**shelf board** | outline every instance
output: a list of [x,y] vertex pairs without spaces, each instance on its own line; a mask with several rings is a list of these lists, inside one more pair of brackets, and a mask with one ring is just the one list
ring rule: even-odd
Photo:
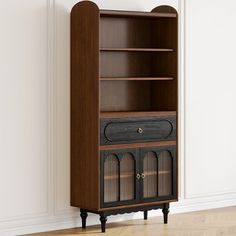
[[150,147],[167,146],[172,146],[176,145],[176,141],[162,141],[158,142],[152,142],[140,143],[124,144],[105,145],[99,146],[99,150],[104,150],[121,149],[135,148],[146,147]]
[[[146,175],[144,176],[150,176],[157,175],[157,172],[155,171],[151,171],[143,173]],[[158,175],[169,174],[171,174],[171,171],[158,171]]]
[[165,48],[124,48],[108,47],[102,47],[101,46],[100,51],[111,51],[124,52],[122,51],[127,52],[125,51],[130,52],[173,52],[174,50],[175,49]]
[[[121,173],[120,178],[128,178],[135,177],[135,176],[134,172],[128,172],[124,174],[122,174]],[[104,176],[104,180],[118,179],[119,177],[119,175],[106,175],[108,176]],[[157,171],[151,171],[143,173],[146,175],[144,176],[153,176],[157,175]],[[158,175],[171,174],[171,171],[158,171]]]
[[130,117],[142,117],[159,116],[174,116],[176,115],[176,111],[123,111],[119,112],[113,111],[115,112],[111,112],[107,111],[109,112],[100,112],[100,118],[113,118]]
[[103,17],[133,17],[156,18],[176,18],[177,16],[177,14],[173,13],[160,13],[146,12],[130,11],[126,11],[104,10],[100,10],[100,16]]
[[[108,176],[104,176],[104,180],[117,179],[119,178],[119,175],[106,175]],[[129,178],[134,177],[134,173],[127,173],[126,174],[122,174],[121,173],[120,178]]]
[[103,81],[148,81],[153,80],[158,81],[169,80],[167,81],[171,80],[175,80],[174,79],[173,77],[101,77],[100,80]]

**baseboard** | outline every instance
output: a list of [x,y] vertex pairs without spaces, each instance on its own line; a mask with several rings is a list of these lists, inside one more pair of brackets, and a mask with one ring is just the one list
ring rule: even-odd
[[[79,215],[73,211],[69,214],[52,217],[36,219],[32,222],[32,220],[21,220],[9,223],[5,221],[5,228],[3,223],[0,226],[0,236],[11,236],[42,232],[79,227],[80,227],[81,223]],[[196,199],[194,201],[182,199],[177,203],[172,203],[170,209],[172,214],[184,213],[188,212],[205,210],[217,208],[228,207],[236,205],[236,196],[231,196],[230,198],[220,197],[201,199],[200,200]],[[135,219],[142,219],[143,217],[142,211],[138,213],[121,215],[115,216],[110,216],[108,219],[108,223],[124,221]],[[95,225],[99,224],[99,216],[92,214],[90,214],[87,221],[87,225]],[[162,214],[160,210],[156,210],[154,211],[150,211],[149,215],[150,217],[159,216]]]

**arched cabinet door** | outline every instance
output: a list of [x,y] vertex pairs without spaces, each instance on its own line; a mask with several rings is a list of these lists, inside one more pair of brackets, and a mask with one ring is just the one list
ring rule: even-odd
[[102,151],[101,154],[101,189],[101,207],[109,207],[137,203],[138,199],[138,182],[136,177],[136,173],[138,169],[138,160],[137,153],[138,153],[136,149],[129,149],[125,150],[116,150]]
[[140,197],[141,201],[155,201],[177,199],[176,186],[177,182],[176,167],[176,151],[175,146],[169,146],[167,147],[143,148],[140,152],[140,168],[142,180],[140,183]]
[[143,157],[143,170],[141,174],[142,175],[143,187],[143,198],[153,198],[158,196],[158,159],[156,153],[152,151],[146,151]]
[[117,155],[113,154],[110,154],[105,158],[104,163],[104,202],[108,203],[111,202],[115,202],[119,200],[119,159]]

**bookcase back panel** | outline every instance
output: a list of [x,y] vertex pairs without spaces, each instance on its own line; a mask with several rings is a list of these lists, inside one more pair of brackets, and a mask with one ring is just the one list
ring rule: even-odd
[[159,18],[157,19],[153,19],[151,23],[151,33],[152,43],[152,47],[156,48],[160,47],[173,48],[175,51],[177,48],[177,19],[175,18]]
[[102,81],[100,84],[100,111],[130,111],[147,110],[151,110],[151,96],[150,92],[151,88],[150,85],[151,85],[150,81]]
[[100,54],[100,76],[103,77],[145,77],[152,76],[151,63],[151,54],[146,52],[103,52],[101,53]]
[[161,52],[159,53],[153,53],[151,56],[151,72],[152,76],[167,77],[173,77],[176,81],[177,77],[177,69],[176,56],[177,56],[176,52]]
[[106,51],[100,53],[100,77],[144,77],[171,77],[176,78],[176,54],[172,52],[120,52]]
[[174,80],[172,81],[153,81],[152,84],[151,88],[152,90],[151,95],[152,93],[152,108],[158,111],[171,111],[175,110],[176,111],[178,106],[177,81],[178,80]]
[[147,81],[101,81],[100,86],[100,111],[175,111],[177,108],[177,84],[175,80],[171,81],[151,81],[145,80]]
[[150,47],[151,43],[151,25],[149,19],[127,18],[102,17],[100,19],[100,46],[103,47]]

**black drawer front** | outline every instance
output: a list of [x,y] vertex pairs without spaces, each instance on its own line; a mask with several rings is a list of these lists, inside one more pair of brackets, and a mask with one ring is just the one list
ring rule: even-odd
[[176,134],[176,116],[169,116],[167,117],[131,118],[125,118],[117,119],[119,118],[111,119],[101,119],[101,145],[108,144],[131,143],[147,141],[175,140]]

